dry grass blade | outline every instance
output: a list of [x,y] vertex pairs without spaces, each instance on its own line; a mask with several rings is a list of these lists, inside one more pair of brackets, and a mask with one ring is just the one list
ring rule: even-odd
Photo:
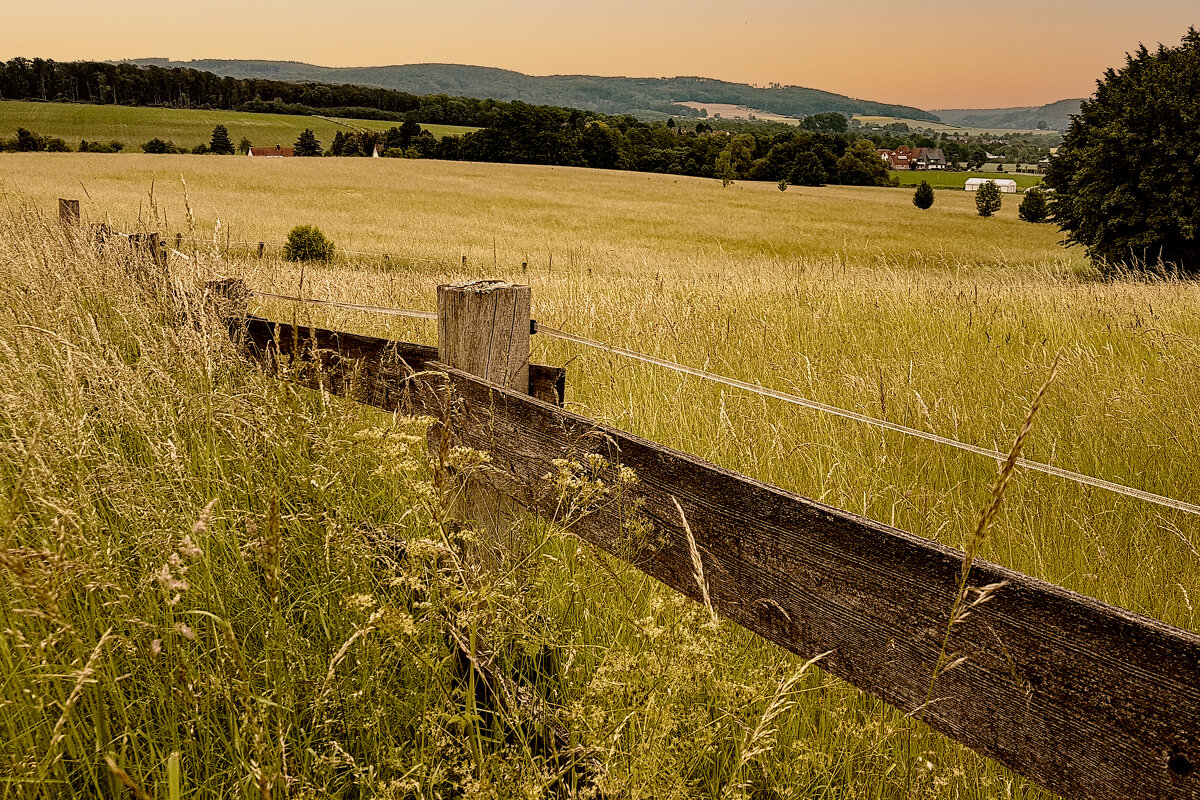
[[[1033,399],[1021,427],[992,487],[990,501],[981,512],[975,529],[965,549],[958,587],[945,630],[938,658],[933,669],[925,701],[920,708],[921,718],[925,716],[938,678],[946,669],[946,663],[950,656],[948,652],[949,639],[954,626],[968,617],[972,609],[986,603],[1005,583],[991,584],[978,590],[974,599],[968,601],[969,591],[968,582],[973,562],[986,540],[988,529],[998,513],[1011,477],[1021,454],[1026,439],[1046,393],[1055,380],[1061,356],[1060,351],[1054,359],[1047,377]],[[954,667],[960,666],[966,659],[957,657],[952,663]]]
[[701,556],[693,534],[680,503],[676,497],[671,497],[680,515],[688,543],[693,567],[693,574],[702,596],[704,604],[708,610],[714,623],[716,622],[717,616],[711,601],[707,582],[704,573]]

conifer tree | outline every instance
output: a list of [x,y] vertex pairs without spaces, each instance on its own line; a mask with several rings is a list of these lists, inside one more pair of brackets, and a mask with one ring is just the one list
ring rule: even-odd
[[208,147],[209,152],[220,155],[229,155],[234,153],[234,148],[226,127],[219,124],[214,127]]
[[912,200],[913,204],[918,208],[922,210],[927,210],[934,204],[934,192],[928,181],[922,180],[914,193]]
[[314,157],[322,155],[322,150],[320,141],[316,138],[314,132],[310,129],[306,129],[300,135],[295,144],[294,154],[298,157]]

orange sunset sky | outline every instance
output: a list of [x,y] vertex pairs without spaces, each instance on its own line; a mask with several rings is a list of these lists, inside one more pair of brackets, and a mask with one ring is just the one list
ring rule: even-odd
[[1091,94],[1103,69],[1123,63],[1125,53],[1140,45],[1177,44],[1190,25],[1200,25],[1197,0],[1157,0],[1136,4],[1106,0],[1010,0],[1006,2],[931,0],[905,4],[875,0],[802,1],[628,0],[584,4],[543,0],[386,2],[370,0],[352,3],[268,0],[188,2],[139,0],[111,3],[59,0],[53,3],[11,3],[0,19],[0,58],[33,57],[101,60],[148,57],[294,60],[330,66],[362,66],[428,62],[460,63],[507,68],[538,75],[562,73],[639,76],[695,75],[760,84],[775,82],[818,88],[865,99],[933,108],[1034,105]]

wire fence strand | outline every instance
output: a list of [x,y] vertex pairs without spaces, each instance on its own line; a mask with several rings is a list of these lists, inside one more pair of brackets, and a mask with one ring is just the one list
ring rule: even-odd
[[[1008,458],[1007,454],[806,398],[728,377],[567,332],[553,327],[538,324],[535,331],[550,337],[597,349],[634,360],[792,404],[808,409],[953,448],[1002,463]],[[1190,514],[1200,516],[1200,505],[1190,503],[1026,458],[1017,458],[1016,466]],[[303,303],[341,309],[429,320],[437,320],[437,312],[391,308],[253,291],[251,295],[262,298]],[[178,255],[189,258],[173,248],[168,248]]]
[[[855,412],[802,397],[716,374],[668,360],[626,349],[539,324],[537,328],[539,333],[555,338],[598,349],[628,358],[789,403],[809,409],[943,445],[1001,462],[1007,459],[1007,454]],[[1015,463],[1020,467],[1112,492],[1183,512],[1200,516],[1200,506],[1033,460],[1019,458]]]

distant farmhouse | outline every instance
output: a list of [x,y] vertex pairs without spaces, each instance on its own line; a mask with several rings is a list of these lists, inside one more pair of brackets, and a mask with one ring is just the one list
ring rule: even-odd
[[894,150],[881,149],[877,151],[884,162],[893,170],[944,170],[948,168],[947,160],[942,149],[938,148],[917,148],[906,145],[902,145]]
[[282,147],[277,145],[273,147],[251,147],[247,154],[252,157],[294,157],[294,147]]

